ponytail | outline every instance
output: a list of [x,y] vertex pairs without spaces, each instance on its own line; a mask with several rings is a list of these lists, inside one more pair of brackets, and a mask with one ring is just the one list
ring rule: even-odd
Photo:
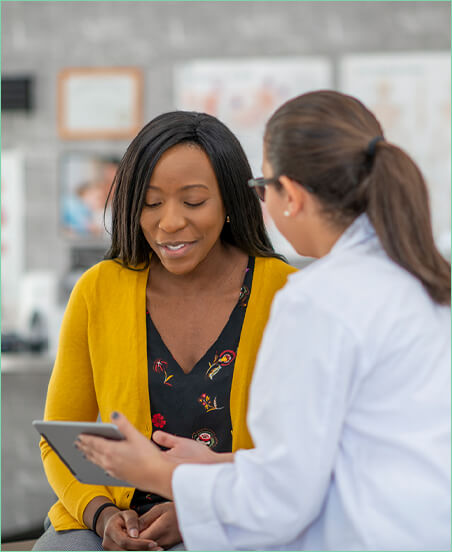
[[407,154],[395,145],[385,142],[378,142],[376,149],[372,167],[366,183],[367,193],[367,212],[383,247],[390,258],[421,281],[431,298],[439,304],[450,305],[451,283],[451,272],[450,265],[439,252],[434,241],[432,229],[427,188],[421,173],[417,166]]
[[265,152],[275,174],[284,175],[302,184],[314,194],[325,217],[339,228],[345,228],[362,213],[367,212],[383,247],[390,258],[421,281],[431,298],[439,304],[450,304],[451,282],[450,264],[439,253],[433,239],[427,187],[418,168],[409,156],[396,146],[385,141],[382,128],[373,114],[356,98],[334,91],[323,90],[304,94],[285,103],[275,112],[267,123],[265,135]]

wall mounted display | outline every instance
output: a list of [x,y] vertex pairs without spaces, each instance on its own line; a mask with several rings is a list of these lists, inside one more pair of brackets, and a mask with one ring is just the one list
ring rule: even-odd
[[[332,72],[331,63],[324,57],[289,57],[285,58],[247,58],[238,60],[226,59],[204,60],[194,61],[178,66],[175,71],[175,108],[205,112],[217,117],[229,127],[238,137],[247,155],[255,176],[261,175],[262,153],[262,140],[265,123],[276,108],[290,98],[310,90],[332,86]],[[290,244],[281,236],[267,216],[264,209],[264,214],[269,232],[276,249],[292,259],[297,256]]]
[[119,162],[119,157],[93,153],[73,152],[67,152],[60,158],[60,223],[64,236],[71,238],[81,238],[92,242],[96,240],[105,240],[108,235],[105,227],[110,230],[111,215],[109,205],[105,213],[105,225],[104,227],[104,208]]
[[143,81],[142,72],[137,68],[69,68],[60,72],[58,83],[58,130],[61,137],[67,139],[125,139],[134,137],[141,128],[143,120],[142,113],[142,97]]
[[24,163],[22,154],[14,150],[3,150],[1,156],[1,293],[2,315],[2,331],[15,330],[17,308],[19,303],[19,286],[25,262],[24,241],[25,230],[24,211],[25,200],[24,191]]
[[365,103],[379,118],[387,138],[403,148],[415,159],[424,174],[429,188],[435,237],[439,247],[445,255],[450,254],[451,194],[451,128],[450,124],[451,110],[451,69],[449,52],[420,52],[404,54],[397,53],[380,55],[358,55],[345,57],[340,64],[340,89],[355,96]]

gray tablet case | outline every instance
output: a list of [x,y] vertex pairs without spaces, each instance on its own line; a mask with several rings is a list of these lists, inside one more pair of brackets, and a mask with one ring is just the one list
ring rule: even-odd
[[115,425],[110,424],[87,422],[45,421],[36,420],[32,422],[34,427],[44,438],[77,480],[83,483],[88,484],[112,486],[131,487],[129,483],[117,479],[105,473],[103,469],[84,458],[83,453],[74,446],[74,442],[81,433],[96,435],[111,439],[119,440],[123,437]]

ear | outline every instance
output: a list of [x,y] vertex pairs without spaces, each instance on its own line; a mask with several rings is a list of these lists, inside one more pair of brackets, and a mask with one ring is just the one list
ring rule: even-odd
[[301,212],[304,208],[306,203],[306,196],[307,192],[300,184],[284,175],[279,177],[279,181],[283,188],[284,195],[287,197],[287,209],[291,215],[289,216],[294,216]]

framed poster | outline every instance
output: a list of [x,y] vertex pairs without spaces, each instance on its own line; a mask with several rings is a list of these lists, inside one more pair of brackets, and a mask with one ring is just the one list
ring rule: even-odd
[[125,139],[134,137],[141,128],[143,119],[142,112],[143,79],[141,71],[136,68],[69,68],[64,70],[59,74],[58,87],[58,131],[60,136],[65,139]]
[[60,174],[59,178],[60,196],[60,226],[64,235],[69,238],[79,238],[86,241],[105,240],[110,230],[111,220],[110,204],[106,204],[109,192],[120,160],[119,156],[101,154],[97,153],[67,152],[60,158]]
[[[289,99],[311,90],[332,87],[332,67],[330,61],[323,57],[290,57],[278,58],[270,58],[221,59],[192,61],[177,67],[175,71],[175,105],[177,109],[205,112],[215,116],[228,126],[239,139],[246,153],[254,175],[261,175],[263,133],[267,120],[277,107]],[[267,216],[263,205],[264,217],[270,237],[276,250],[284,255],[292,262],[298,262],[300,258]]]
[[271,58],[222,59],[203,61],[192,61],[177,67],[175,73],[175,105],[177,109],[205,112],[215,116],[228,126],[238,137],[249,159],[254,175],[261,174],[263,132],[266,122],[275,109],[289,99],[308,91],[331,86],[332,80],[331,63],[324,57],[299,57]]
[[439,248],[446,257],[450,257],[451,193],[451,69],[449,52],[403,53],[346,56],[340,64],[340,90],[356,97],[375,113],[381,124],[388,140],[392,141],[406,151],[419,166],[426,180],[430,196],[434,235]]

